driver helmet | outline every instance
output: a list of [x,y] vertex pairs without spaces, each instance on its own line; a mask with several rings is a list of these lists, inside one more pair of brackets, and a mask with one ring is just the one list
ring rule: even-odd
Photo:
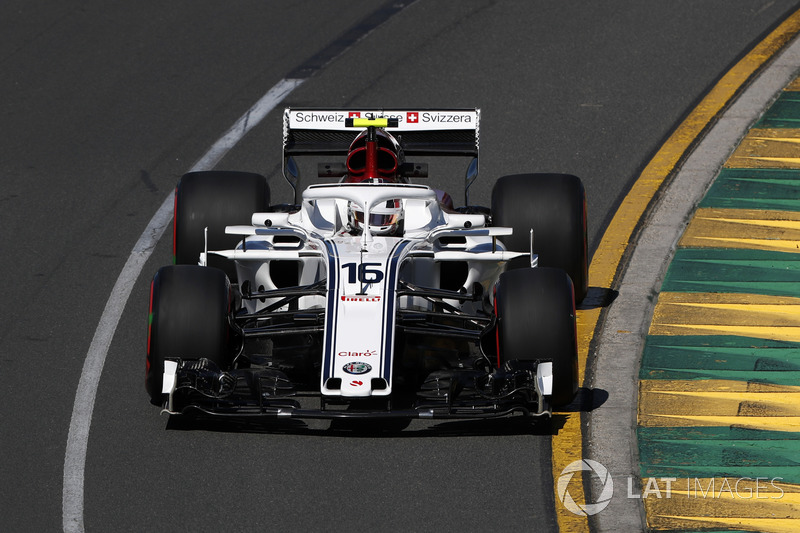
[[349,148],[346,163],[348,175],[344,181],[346,183],[355,183],[373,179],[380,179],[392,182],[397,182],[399,165],[403,163],[404,156],[401,146],[392,135],[381,129],[376,129],[377,145],[377,175],[368,175],[367,164],[367,131],[361,132],[351,144]]
[[[402,207],[402,202],[399,200],[389,200],[384,203],[373,206],[369,216],[369,230],[373,235],[390,236],[402,236],[404,215]],[[364,229],[364,213],[362,208],[356,204],[350,202],[348,205],[348,219],[351,229],[359,233]]]

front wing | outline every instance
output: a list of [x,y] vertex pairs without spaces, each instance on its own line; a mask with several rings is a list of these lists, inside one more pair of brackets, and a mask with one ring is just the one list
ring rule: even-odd
[[[548,361],[519,363],[510,361],[502,369],[491,372],[475,370],[440,370],[429,374],[412,398],[398,396],[345,399],[317,394],[302,390],[278,369],[242,369],[222,371],[209,359],[195,361],[168,360],[165,364],[163,393],[167,395],[164,411],[170,414],[202,414],[227,417],[293,418],[316,419],[357,418],[384,419],[400,418],[415,419],[461,419],[498,417],[518,412],[526,415],[547,416],[551,414],[548,400],[552,390],[552,363]],[[405,407],[394,407],[401,402]]]

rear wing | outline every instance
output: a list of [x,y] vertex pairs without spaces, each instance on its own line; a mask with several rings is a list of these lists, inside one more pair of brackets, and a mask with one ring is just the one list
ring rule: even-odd
[[480,109],[383,109],[377,110],[357,109],[287,108],[284,112],[283,147],[283,174],[294,190],[296,200],[299,175],[294,157],[316,155],[346,156],[350,145],[362,130],[346,124],[347,119],[360,118],[388,118],[390,126],[383,128],[398,140],[406,156],[457,156],[470,158],[465,187],[465,201],[468,197],[466,191],[477,176],[480,126]]

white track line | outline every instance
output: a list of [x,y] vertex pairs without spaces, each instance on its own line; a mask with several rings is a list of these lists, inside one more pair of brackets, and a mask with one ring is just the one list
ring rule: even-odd
[[192,168],[191,171],[211,169],[223,158],[225,154],[237,144],[245,134],[262,121],[270,111],[283,100],[297,87],[302,83],[305,79],[290,79],[281,80],[273,87],[242,116],[237,121],[208,151]]
[[[151,254],[172,219],[174,192],[170,192],[136,243],[112,290],[86,356],[77,390],[73,407],[66,448],[63,474],[62,515],[63,532],[82,533],[84,529],[84,478],[87,448],[92,415],[98,386],[107,354],[118,324],[134,285]],[[239,119],[209,150],[191,169],[191,171],[211,169],[258,123],[304,81],[303,79],[283,79],[274,86]]]

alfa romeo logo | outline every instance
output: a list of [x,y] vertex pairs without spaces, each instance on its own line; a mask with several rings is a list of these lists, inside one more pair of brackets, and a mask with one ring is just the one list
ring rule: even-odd
[[361,362],[351,362],[344,365],[343,369],[345,373],[358,375],[367,373],[371,371],[372,369],[371,365]]
[[[578,515],[587,516],[597,514],[607,507],[613,495],[613,479],[604,466],[598,462],[588,459],[583,459],[571,463],[564,468],[559,477],[557,483],[557,489],[559,497],[566,508],[573,513]],[[599,479],[604,484],[597,503],[591,503],[579,504],[574,501],[568,490],[568,486],[575,472],[581,471],[592,471]]]

